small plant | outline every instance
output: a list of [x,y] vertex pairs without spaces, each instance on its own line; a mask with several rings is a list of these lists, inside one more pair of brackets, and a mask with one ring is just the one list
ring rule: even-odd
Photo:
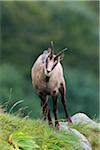
[[34,140],[34,138],[24,133],[20,130],[17,130],[13,132],[9,137],[8,142],[10,146],[9,150],[21,150],[19,149],[27,150],[40,149],[40,148],[36,143]]
[[9,113],[11,113],[14,108],[19,104],[23,102],[23,100],[20,100],[16,102],[16,104],[15,102],[11,108],[10,107]]

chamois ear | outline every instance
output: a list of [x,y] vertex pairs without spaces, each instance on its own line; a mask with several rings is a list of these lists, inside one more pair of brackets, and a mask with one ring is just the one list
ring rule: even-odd
[[48,55],[51,59],[53,55],[53,53],[52,48],[49,47],[48,50]]
[[64,59],[64,52],[63,52],[58,56],[58,60],[60,60],[60,61]]
[[52,53],[52,49],[49,47],[47,50],[50,55]]
[[68,49],[66,48],[64,49],[56,55],[55,60],[61,61],[62,59],[63,61],[64,56],[64,52]]
[[42,63],[44,63],[48,55],[48,51],[46,50],[43,51],[42,59]]
[[63,61],[64,56],[64,52],[63,52],[58,55],[56,55],[55,60],[61,61],[62,59]]

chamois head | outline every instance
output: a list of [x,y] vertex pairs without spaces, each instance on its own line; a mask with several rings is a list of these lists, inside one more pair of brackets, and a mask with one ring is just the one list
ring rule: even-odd
[[58,63],[59,62],[62,60],[63,60],[64,56],[64,52],[68,49],[66,48],[62,50],[57,54],[55,56],[54,51],[53,42],[51,42],[51,47],[50,47],[46,50],[43,52],[43,61],[44,67],[45,75],[49,77],[52,71],[56,66]]

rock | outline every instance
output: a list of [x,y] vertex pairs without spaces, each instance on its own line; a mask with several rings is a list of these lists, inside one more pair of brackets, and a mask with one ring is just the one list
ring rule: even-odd
[[89,125],[95,128],[100,126],[99,125],[99,124],[94,121],[87,116],[86,114],[82,113],[78,113],[74,115],[71,117],[73,123],[84,123]]
[[[60,129],[62,129],[68,132],[70,132],[78,136],[80,141],[80,145],[83,150],[92,150],[92,147],[90,143],[85,136],[75,129],[71,128],[68,126],[68,122],[60,122]],[[98,123],[97,123],[88,117],[86,114],[82,113],[78,113],[74,115],[71,117],[73,123],[79,124],[77,123],[83,123],[88,125],[94,128],[100,128],[100,124]]]
[[92,147],[90,143],[85,136],[75,129],[71,129],[72,132],[80,138],[80,146],[81,146],[83,150],[92,150]]
[[60,126],[60,129],[67,130],[71,129],[70,128],[68,125],[68,122],[59,122]]
[[91,144],[89,142],[84,135],[83,135],[78,131],[75,129],[69,127],[68,124],[69,123],[64,122],[60,122],[60,129],[62,129],[66,131],[70,132],[78,136],[80,141],[80,145],[83,150],[92,150]]

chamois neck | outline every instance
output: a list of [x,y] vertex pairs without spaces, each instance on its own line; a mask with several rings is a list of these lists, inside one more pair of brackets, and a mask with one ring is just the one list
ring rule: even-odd
[[46,76],[46,82],[49,82],[50,77],[48,76]]

